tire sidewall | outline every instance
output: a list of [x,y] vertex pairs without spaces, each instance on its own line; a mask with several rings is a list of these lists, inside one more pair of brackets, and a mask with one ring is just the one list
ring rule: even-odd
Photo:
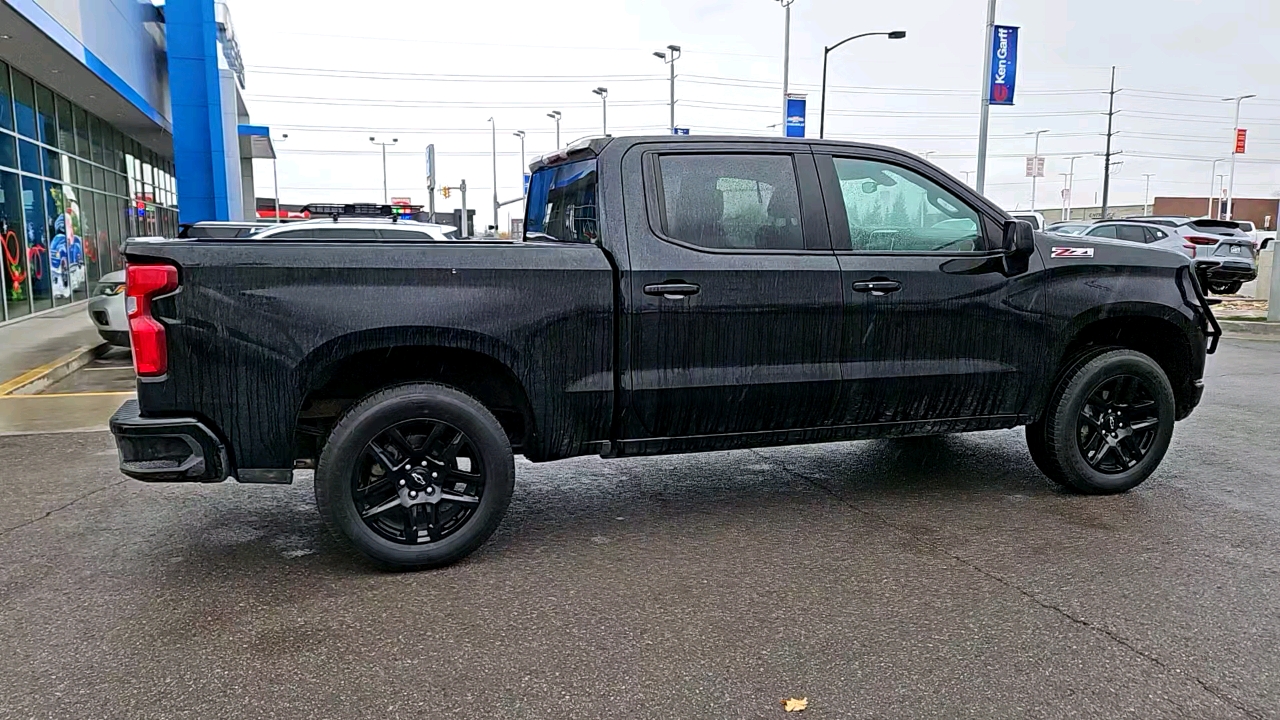
[[[422,567],[443,565],[465,557],[489,537],[505,513],[514,486],[514,460],[508,439],[494,417],[474,399],[451,388],[433,385],[406,385],[382,391],[353,406],[335,427],[318,464],[315,479],[319,504],[330,520],[360,551],[378,561],[394,567]],[[464,526],[443,540],[422,546],[405,545],[386,539],[367,526],[357,511],[351,492],[354,469],[360,465],[367,443],[395,423],[420,418],[442,421],[465,433],[481,457],[484,480],[484,493],[474,513]]]
[[[1086,492],[1123,492],[1143,482],[1161,462],[1171,441],[1175,414],[1175,399],[1166,375],[1154,361],[1135,352],[1106,353],[1089,362],[1067,386],[1054,418],[1055,436],[1061,440],[1056,447],[1056,458],[1066,473],[1071,484]],[[1156,402],[1158,419],[1157,434],[1149,450],[1135,466],[1121,473],[1111,474],[1098,471],[1088,465],[1078,444],[1077,433],[1080,411],[1088,398],[1103,382],[1120,375],[1131,375],[1141,378]]]

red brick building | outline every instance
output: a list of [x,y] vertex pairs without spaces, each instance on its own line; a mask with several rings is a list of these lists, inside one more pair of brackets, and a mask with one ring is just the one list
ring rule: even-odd
[[[1280,214],[1280,198],[1236,198],[1233,202],[1233,215],[1235,219],[1252,221],[1257,228],[1267,230],[1276,229],[1277,218]],[[1193,217],[1214,216],[1219,212],[1219,200],[1215,198],[1210,212],[1209,198],[1205,197],[1158,197],[1154,200],[1153,215],[1181,215]]]

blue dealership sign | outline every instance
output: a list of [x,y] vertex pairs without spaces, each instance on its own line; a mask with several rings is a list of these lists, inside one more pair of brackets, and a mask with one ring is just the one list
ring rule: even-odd
[[785,137],[805,137],[806,95],[802,94],[787,94],[786,102]]
[[993,30],[991,68],[988,96],[989,103],[993,105],[1013,105],[1016,75],[1018,27],[995,25]]
[[674,135],[689,135],[690,133],[689,128],[675,127],[672,131]]

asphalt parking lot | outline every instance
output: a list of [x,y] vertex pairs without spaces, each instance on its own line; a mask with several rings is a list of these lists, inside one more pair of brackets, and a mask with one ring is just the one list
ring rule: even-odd
[[[1280,342],[1228,340],[1210,362],[1204,403],[1177,431],[1170,453],[1153,479],[1125,496],[1097,498],[1064,494],[1037,474],[1018,431],[613,461],[588,458],[543,465],[520,462],[512,511],[490,543],[462,564],[435,572],[389,573],[373,570],[323,533],[305,476],[292,486],[146,485],[120,477],[106,432],[45,432],[0,438],[0,718],[250,718],[780,718],[783,697],[807,697],[812,718],[973,717],[1277,718],[1280,706]],[[97,387],[110,373],[68,378],[70,388]]]

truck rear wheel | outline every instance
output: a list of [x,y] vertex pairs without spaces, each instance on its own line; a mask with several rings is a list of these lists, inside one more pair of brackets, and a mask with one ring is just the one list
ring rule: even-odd
[[415,383],[388,387],[361,400],[346,411],[334,427],[319,460],[315,476],[316,503],[325,522],[364,554],[384,565],[400,568],[430,568],[457,562],[478,548],[495,530],[505,514],[514,487],[514,460],[508,437],[494,416],[475,399],[451,387],[430,383]]
[[1146,355],[1129,349],[1113,349],[1099,353],[1072,366],[1057,385],[1042,420],[1027,427],[1027,439],[1034,461],[1051,479],[1085,493],[1100,494],[1125,492],[1146,480],[1161,462],[1171,440],[1175,413],[1175,399],[1168,378],[1159,365]]

